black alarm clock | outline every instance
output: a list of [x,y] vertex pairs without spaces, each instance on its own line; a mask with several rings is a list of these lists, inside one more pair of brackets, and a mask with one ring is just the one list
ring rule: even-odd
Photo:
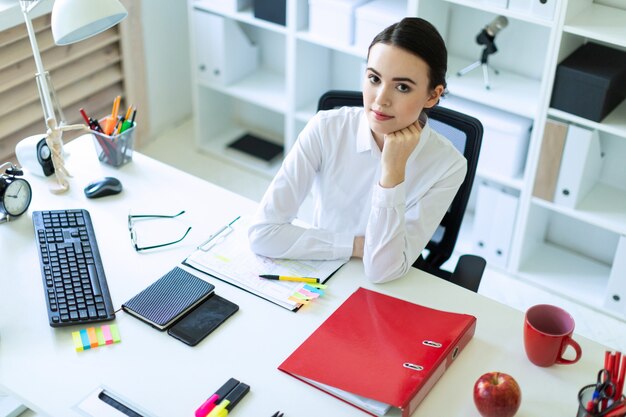
[[24,178],[17,178],[23,175],[23,171],[11,163],[0,164],[0,170],[9,164],[6,172],[0,175],[0,222],[9,221],[12,217],[16,217],[26,212],[31,202],[32,196],[32,189],[29,183]]

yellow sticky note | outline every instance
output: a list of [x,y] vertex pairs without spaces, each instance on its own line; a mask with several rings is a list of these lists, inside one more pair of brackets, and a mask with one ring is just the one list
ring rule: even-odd
[[72,335],[74,346],[76,351],[79,352],[84,350],[83,348],[82,339],[79,331],[75,331],[71,333],[73,334]]

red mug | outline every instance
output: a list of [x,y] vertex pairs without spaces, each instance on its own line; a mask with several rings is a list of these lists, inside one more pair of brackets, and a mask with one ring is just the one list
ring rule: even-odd
[[[564,310],[556,306],[545,304],[540,304],[529,308],[526,313],[524,327],[524,341],[526,353],[530,361],[537,366],[546,367],[556,364],[574,364],[582,357],[582,350],[579,344],[572,339],[575,323],[571,315]],[[576,355],[574,359],[564,359],[564,353],[569,345],[575,350]]]

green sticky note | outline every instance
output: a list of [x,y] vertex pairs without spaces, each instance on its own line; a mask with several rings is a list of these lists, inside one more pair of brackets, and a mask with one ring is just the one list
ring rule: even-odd
[[110,324],[111,335],[114,343],[117,343],[121,341],[120,335],[119,332],[117,325],[113,324],[111,326]]
[[101,327],[97,327],[96,330],[96,334],[98,345],[99,346],[104,346],[106,343],[103,332]]

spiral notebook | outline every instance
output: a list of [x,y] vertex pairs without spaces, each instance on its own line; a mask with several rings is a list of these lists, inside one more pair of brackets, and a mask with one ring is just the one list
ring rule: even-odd
[[215,286],[178,267],[175,267],[170,271],[122,305],[123,310],[156,328],[163,331],[213,293]]

